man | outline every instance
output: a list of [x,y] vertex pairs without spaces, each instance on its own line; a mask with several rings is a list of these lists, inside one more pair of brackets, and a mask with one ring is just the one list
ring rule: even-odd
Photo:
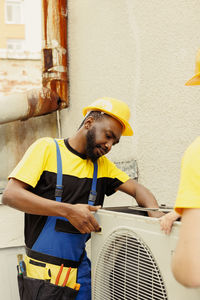
[[[21,292],[21,299],[31,299],[37,294],[39,299],[68,299],[91,300],[90,264],[85,251],[85,244],[91,232],[99,231],[100,227],[93,215],[103,204],[105,194],[110,195],[119,190],[133,196],[139,205],[145,207],[158,207],[158,203],[150,191],[132,179],[125,173],[120,170],[104,156],[110,151],[112,147],[119,142],[121,135],[132,136],[133,132],[129,123],[130,112],[128,106],[120,100],[109,98],[101,98],[82,110],[85,118],[76,134],[68,139],[54,140],[50,138],[41,138],[30,147],[21,161],[10,175],[8,184],[3,195],[3,203],[17,209],[25,212],[25,241],[27,253],[24,267],[27,276],[20,277]],[[162,213],[156,212],[149,212],[149,216],[159,217]],[[62,163],[60,166],[59,151]],[[98,175],[95,181],[95,171]],[[62,169],[62,176],[59,175]],[[97,166],[98,170],[94,171]]]
[[200,287],[200,137],[198,137],[188,148],[183,156],[181,170],[181,177],[175,206],[175,210],[182,215],[179,238],[172,261],[172,270],[174,275],[178,282],[188,287]]

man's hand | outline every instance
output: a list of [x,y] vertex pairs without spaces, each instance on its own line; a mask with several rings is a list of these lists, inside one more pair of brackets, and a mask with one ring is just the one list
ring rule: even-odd
[[38,196],[27,190],[28,189],[28,185],[20,181],[13,178],[9,182],[3,196],[3,204],[8,205],[19,210],[23,211],[27,213],[40,215],[47,216],[61,216],[67,218],[73,226],[77,228],[81,233],[89,233],[93,231],[100,231],[100,227],[92,213],[97,211],[102,206],[92,206],[85,204],[78,204],[72,205],[72,204],[54,201]]
[[101,208],[101,206],[92,206],[85,204],[73,204],[75,205],[70,205],[68,208],[67,218],[72,225],[79,230],[82,234],[87,233],[96,232],[100,231],[100,228],[98,223],[92,213],[92,212],[96,212],[97,210]]

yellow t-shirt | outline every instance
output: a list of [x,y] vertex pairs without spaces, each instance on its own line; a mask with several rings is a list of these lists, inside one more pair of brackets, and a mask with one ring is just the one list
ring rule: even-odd
[[188,148],[185,152],[183,158],[182,157],[181,171],[181,175],[179,187],[175,205],[175,210],[179,213],[181,214],[184,208],[200,208],[200,137],[198,137]]
[[[9,176],[9,178],[15,178],[29,185],[29,190],[35,194],[48,199],[55,200],[55,195],[57,171],[57,163],[56,146],[53,139],[48,137],[39,139],[29,147],[23,158]],[[83,154],[79,153],[70,146],[67,139],[57,139],[62,157],[62,180],[63,185],[62,202],[74,204],[80,203],[87,204],[89,195],[91,189],[94,167],[92,161]],[[94,205],[103,205],[105,195],[109,196],[109,195],[113,194],[118,187],[129,179],[129,176],[124,172],[117,168],[109,159],[103,156],[98,159],[97,187],[96,185],[97,197]],[[38,215],[26,214],[25,217],[25,242],[27,247],[32,248],[46,221],[47,217]]]

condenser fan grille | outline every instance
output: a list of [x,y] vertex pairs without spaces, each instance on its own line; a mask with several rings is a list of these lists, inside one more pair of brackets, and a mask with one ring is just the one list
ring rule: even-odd
[[163,280],[159,269],[151,252],[145,243],[132,231],[128,229],[121,229],[112,233],[105,242],[98,256],[95,272],[93,288],[93,292],[94,300],[145,300],[160,299],[167,300],[167,295]]

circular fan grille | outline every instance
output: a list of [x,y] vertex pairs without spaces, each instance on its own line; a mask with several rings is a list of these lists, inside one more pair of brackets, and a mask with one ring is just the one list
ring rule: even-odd
[[163,280],[160,271],[150,250],[144,242],[132,231],[128,229],[119,229],[112,233],[105,242],[98,256],[94,279],[93,292],[94,300],[145,300],[160,299],[167,300],[167,295]]

